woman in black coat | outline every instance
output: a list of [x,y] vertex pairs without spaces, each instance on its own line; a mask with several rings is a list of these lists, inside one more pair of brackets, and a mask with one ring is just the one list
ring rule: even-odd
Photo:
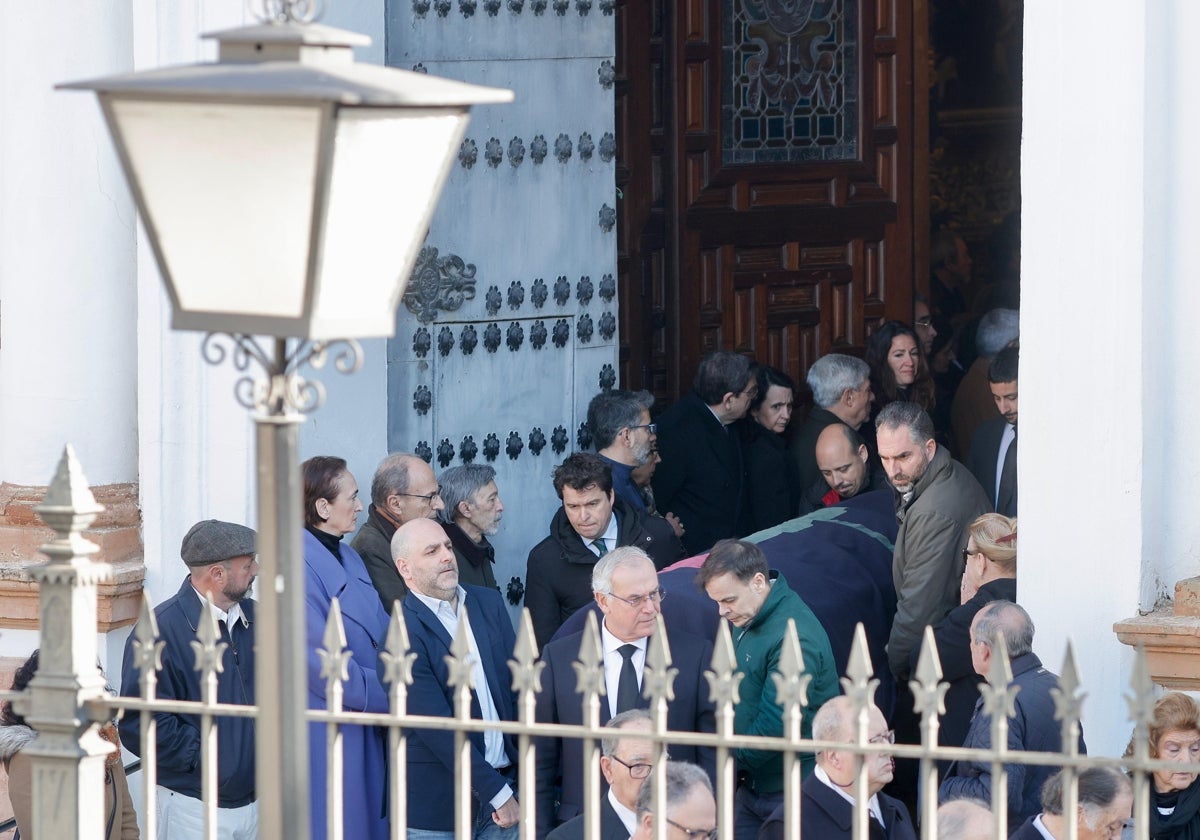
[[798,516],[801,493],[799,468],[795,459],[788,450],[784,433],[791,419],[795,390],[794,382],[783,371],[763,365],[756,371],[758,392],[746,416],[741,422],[749,507],[749,532],[757,532]]

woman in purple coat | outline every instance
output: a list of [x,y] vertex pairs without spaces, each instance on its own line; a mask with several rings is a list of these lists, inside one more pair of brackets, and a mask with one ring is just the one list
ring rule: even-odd
[[[356,514],[362,510],[357,485],[343,458],[319,456],[302,463],[306,529],[303,538],[306,579],[308,671],[308,708],[326,709],[326,689],[318,649],[324,647],[323,636],[333,597],[339,600],[348,648],[353,653],[348,666],[349,680],[344,683],[343,708],[348,711],[388,712],[387,696],[376,672],[377,657],[385,641],[388,619],[359,554],[341,539],[357,528]],[[379,727],[343,726],[343,837],[365,840],[386,840],[388,833],[385,786],[387,777],[386,731]],[[310,802],[313,840],[327,838],[326,783],[326,724],[309,725],[310,774]]]

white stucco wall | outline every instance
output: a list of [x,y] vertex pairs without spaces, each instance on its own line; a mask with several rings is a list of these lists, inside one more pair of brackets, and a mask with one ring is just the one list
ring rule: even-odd
[[[1073,638],[1087,696],[1083,723],[1092,752],[1120,753],[1131,730],[1123,695],[1128,689],[1132,655],[1112,634],[1113,622],[1150,608],[1181,577],[1196,574],[1200,530],[1193,512],[1200,497],[1200,455],[1189,444],[1189,419],[1200,406],[1192,365],[1190,320],[1200,300],[1191,270],[1200,254],[1193,231],[1200,216],[1193,190],[1198,172],[1185,141],[1200,116],[1196,89],[1200,60],[1182,48],[1182,33],[1200,22],[1200,8],[1183,2],[1110,3],[1107,15],[1090,2],[1028,3],[1025,12],[1022,289],[1021,553],[1019,595],[1039,627],[1035,647],[1050,668],[1059,669],[1066,640]],[[1102,62],[1090,52],[1098,44],[1110,45]]]
[[136,480],[136,368],[133,210],[93,97],[55,92],[54,84],[129,66],[131,15],[128,4],[84,4],[67,14],[59,4],[3,3],[0,12],[0,200],[0,480],[23,484],[46,484],[51,478],[65,442],[72,442],[93,484]]

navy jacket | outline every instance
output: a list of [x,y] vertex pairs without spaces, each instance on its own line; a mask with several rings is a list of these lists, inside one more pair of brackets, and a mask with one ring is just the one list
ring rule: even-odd
[[[407,825],[411,828],[439,831],[454,831],[455,750],[452,730],[410,730],[407,751]],[[448,684],[448,664],[452,639],[434,613],[411,592],[402,603],[405,622],[416,659],[413,666],[413,682],[408,690],[407,711],[412,715],[454,717],[454,689]],[[516,642],[512,624],[499,592],[488,588],[464,584],[464,603],[498,716],[504,720],[516,720],[516,697],[512,690],[512,673],[508,666]],[[486,762],[483,732],[471,733],[471,789],[475,798],[474,811],[482,807],[491,812],[490,800],[511,780]],[[510,776],[514,779],[518,753],[511,736],[504,736],[504,747],[511,765]],[[472,692],[472,718],[482,718],[477,696]]]
[[[1008,745],[1009,750],[1058,752],[1062,750],[1060,721],[1055,720],[1055,704],[1050,690],[1058,687],[1058,676],[1044,669],[1036,654],[1026,653],[1012,659],[1013,685],[1020,687],[1015,698],[1015,714],[1009,722]],[[1061,768],[1052,766],[1012,763],[1004,765],[1007,781],[1009,827],[1018,826],[1026,819],[1041,811],[1041,790],[1047,779]],[[961,798],[972,797],[987,802],[991,800],[991,764],[987,762],[954,762],[940,785],[938,795],[939,803]],[[983,712],[981,696],[963,744],[966,748],[991,748],[991,716]],[[1079,740],[1079,752],[1086,754],[1082,733]]]
[[[200,672],[195,669],[195,654],[190,644],[196,640],[203,605],[188,576],[178,592],[154,609],[161,639],[165,644],[155,697],[166,700],[201,701]],[[197,799],[201,798],[200,716],[161,712],[155,714],[158,781],[163,787]],[[239,808],[255,800],[255,735],[252,717],[221,717],[217,719],[218,761],[218,807]],[[217,699],[219,703],[254,705],[255,701],[254,636],[255,601],[247,599],[240,604],[250,626],[236,621],[221,638],[228,646],[223,653],[223,671],[217,675]],[[121,695],[132,697],[140,696],[140,669],[135,667],[133,649],[136,631],[127,640],[123,658]],[[121,743],[135,755],[141,755],[140,713],[127,713],[119,723]]]
[[[801,836],[805,840],[836,840],[851,837],[853,814],[852,805],[814,776],[810,776],[802,785]],[[869,822],[869,837],[873,840],[917,840],[917,834],[906,807],[897,799],[880,792],[877,796],[886,829],[872,818]],[[784,840],[784,806],[782,802],[764,823],[757,840]]]

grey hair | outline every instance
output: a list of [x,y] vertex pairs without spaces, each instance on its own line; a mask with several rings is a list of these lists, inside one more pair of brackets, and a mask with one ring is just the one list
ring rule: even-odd
[[[994,840],[995,836],[991,819],[992,813],[989,805],[981,800],[973,798],[960,798],[943,803],[937,810],[937,835],[940,840]],[[988,819],[988,834],[981,835],[975,831],[975,824],[982,816]]]
[[458,504],[463,501],[471,502],[475,493],[489,483],[495,480],[496,472],[494,468],[485,464],[466,464],[446,469],[439,478],[441,498],[445,506],[438,514],[438,518],[445,523],[453,523],[458,513]]
[[[1078,804],[1083,808],[1084,819],[1089,829],[1095,830],[1103,812],[1110,808],[1121,793],[1131,790],[1131,784],[1127,776],[1115,768],[1097,767],[1081,771],[1077,777]],[[1059,770],[1044,783],[1041,795],[1042,810],[1046,813],[1061,817],[1063,805],[1063,773]]]
[[425,462],[413,453],[398,452],[387,455],[379,464],[374,474],[371,486],[371,502],[378,507],[384,506],[391,495],[407,493],[409,486],[409,469],[414,461]]
[[812,721],[812,736],[814,740],[827,741],[835,741],[846,740],[846,730],[849,723],[847,712],[851,712],[852,708],[848,698],[843,695],[839,695],[830,699],[819,708]]
[[979,355],[986,358],[992,358],[1002,349],[1019,338],[1019,311],[1012,309],[997,308],[989,311],[980,320],[976,334],[976,348]]
[[841,354],[827,354],[813,363],[807,374],[807,382],[813,394],[814,402],[819,406],[827,409],[837,403],[846,390],[857,390],[870,375],[870,369],[866,362],[858,358]]
[[610,446],[621,429],[637,425],[643,410],[649,411],[655,401],[653,395],[644,390],[636,392],[618,389],[597,394],[589,404],[587,412],[587,424],[591,432],[595,449],[598,451]]
[[876,419],[876,429],[886,428],[890,430],[902,427],[907,428],[911,440],[918,445],[923,445],[934,438],[934,426],[928,414],[917,403],[895,401],[886,405],[880,412]]
[[974,632],[976,643],[992,646],[998,634],[1003,634],[1005,644],[1009,656],[1014,658],[1031,652],[1035,629],[1031,618],[1025,609],[1013,602],[1005,600],[998,600],[985,605],[978,615]]
[[629,724],[636,722],[643,722],[651,726],[653,718],[647,709],[639,708],[633,708],[620,713],[613,717],[605,724],[605,728],[610,731],[603,736],[601,740],[602,755],[611,757],[616,751],[620,741],[624,736],[620,732]]
[[654,564],[647,553],[641,549],[633,546],[621,546],[606,553],[593,567],[592,582],[593,593],[611,594],[612,588],[612,577],[617,568],[632,563],[643,561]]
[[[665,766],[666,788],[666,805],[668,813],[689,796],[695,787],[700,786],[711,794],[712,790],[711,782],[706,772],[697,765],[681,761],[666,761]],[[636,804],[636,813],[639,819],[645,814],[651,813],[653,806],[655,777],[652,773],[639,792]]]

